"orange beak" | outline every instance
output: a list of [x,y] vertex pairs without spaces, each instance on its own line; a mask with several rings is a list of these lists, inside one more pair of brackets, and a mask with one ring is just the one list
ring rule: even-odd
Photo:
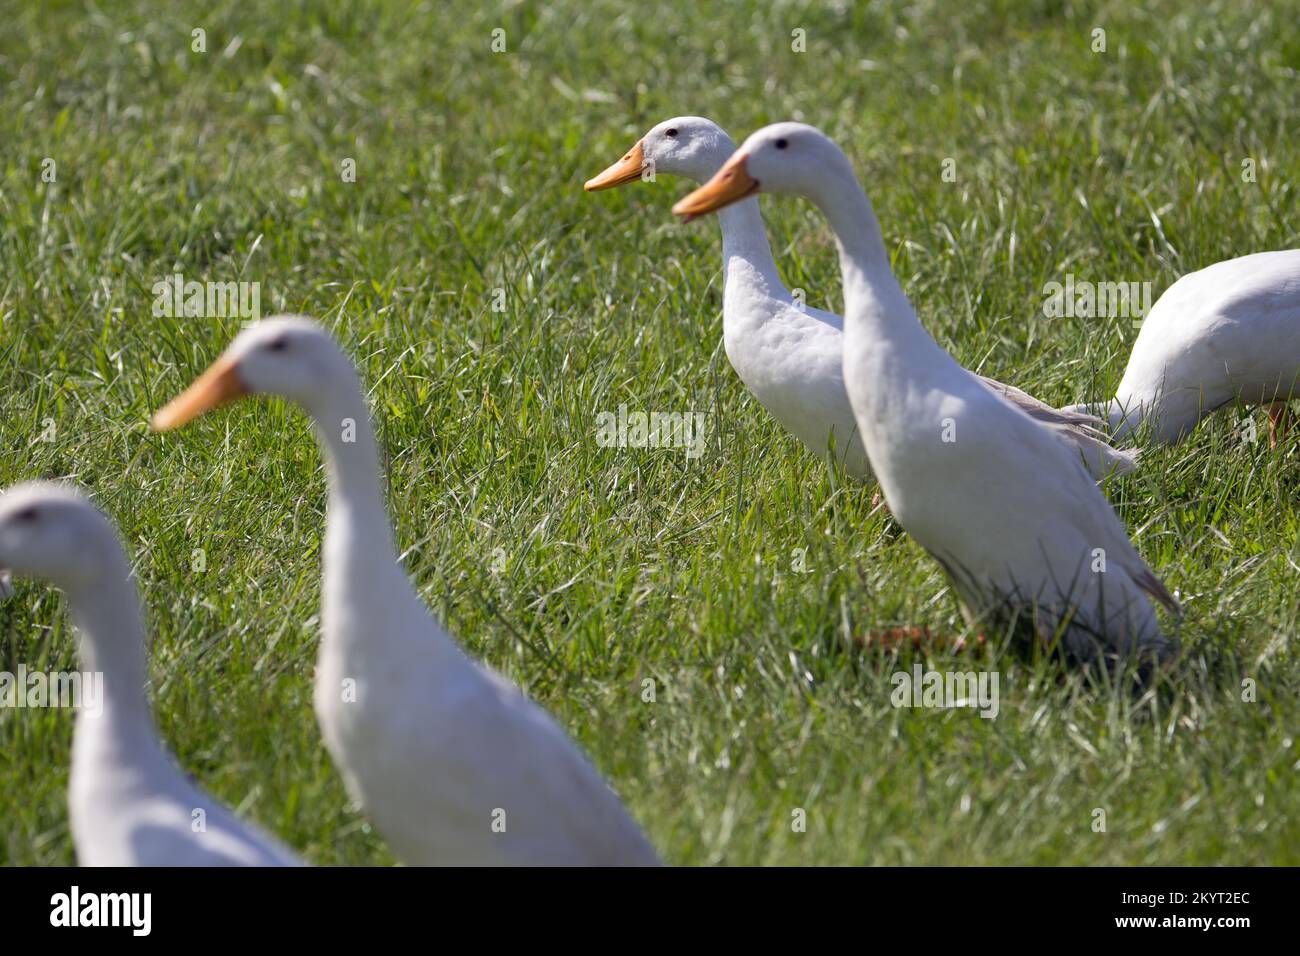
[[598,191],[615,187],[632,181],[640,177],[644,164],[644,153],[642,141],[638,141],[624,157],[584,184],[585,191]]
[[747,156],[734,154],[711,179],[675,204],[672,209],[673,214],[682,216],[685,223],[757,193],[761,185],[748,174],[746,167]]
[[205,412],[249,394],[249,390],[240,379],[235,360],[227,356],[222,356],[187,389],[153,415],[150,425],[154,431],[163,432],[179,428]]

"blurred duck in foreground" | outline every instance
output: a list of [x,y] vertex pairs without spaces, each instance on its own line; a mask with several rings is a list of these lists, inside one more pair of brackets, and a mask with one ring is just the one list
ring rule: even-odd
[[281,396],[300,405],[313,420],[328,471],[328,506],[323,557],[322,636],[315,681],[315,707],[322,734],[349,791],[404,862],[420,865],[650,865],[658,863],[656,853],[605,781],[549,715],[498,674],[468,659],[419,599],[397,559],[386,510],[378,448],[357,372],[330,335],[309,319],[281,316],[251,324],[192,386],[153,417],[153,428],[167,432],[231,400],[257,393]]
[[[69,792],[70,825],[78,862],[84,866],[293,866],[301,863],[290,850],[252,825],[241,821],[177,770],[160,743],[146,696],[146,638],[142,611],[132,579],[129,560],[108,520],[80,493],[59,485],[40,483],[14,487],[0,497],[0,566],[19,576],[41,579],[65,591],[78,631],[82,667],[81,698],[73,742]],[[102,696],[92,701],[97,684]]]
[[[843,318],[806,305],[785,288],[774,262],[756,197],[747,195],[719,211],[723,237],[724,282],[723,323],[725,351],[738,376],[759,402],[814,454],[825,455],[833,440],[837,456],[851,475],[866,481],[872,473],[845,389],[842,361]],[[703,117],[682,116],[660,123],[643,136],[624,157],[585,184],[587,191],[604,190],[662,173],[681,175],[699,184],[714,176],[735,150],[735,143],[718,125]],[[1110,447],[1099,428],[1104,422],[1085,412],[1057,410],[1014,387],[984,377],[971,376],[1032,417],[1058,427],[1052,433],[1079,453],[1095,478],[1134,470],[1137,455]]]
[[896,520],[944,567],[970,619],[1029,623],[1036,638],[1078,660],[1167,657],[1173,646],[1162,633],[1148,595],[1175,610],[1177,603],[1134,548],[1123,526],[1079,458],[1060,438],[1059,428],[1033,418],[995,394],[955,362],[925,331],[894,277],[876,216],[845,155],[826,135],[801,123],[780,123],[753,133],[709,182],[677,203],[673,211],[689,220],[765,191],[798,195],[813,201],[830,222],[838,244],[846,301],[843,362],[847,391],[870,462]]

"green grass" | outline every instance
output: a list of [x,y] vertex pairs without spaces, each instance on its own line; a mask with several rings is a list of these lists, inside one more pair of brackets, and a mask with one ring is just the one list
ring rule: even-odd
[[[1243,253],[1296,246],[1295,89],[1300,62],[1300,4],[1209,4],[983,0],[825,5],[682,4],[675,12],[619,3],[215,3],[186,15],[172,4],[45,1],[4,11],[0,36],[0,486],[39,477],[80,481],[117,522],[136,560],[154,634],[152,691],[163,737],[204,785],[321,864],[391,863],[393,856],[352,806],[323,749],[310,706],[325,483],[305,418],[267,400],[219,412],[173,437],[149,434],[146,417],[220,353],[238,320],[152,318],[152,283],[177,271],[197,280],[260,281],[262,310],[308,312],[333,327],[361,366],[390,463],[391,511],[407,564],[422,593],[469,649],[529,689],[586,748],[671,863],[1300,863],[1300,669],[1293,648],[1300,616],[1300,447],[1242,443],[1228,414],[1108,489],[1144,555],[1184,600],[1186,658],[1154,693],[1112,689],[996,646],[977,665],[936,646],[927,665],[1000,671],[1001,715],[892,708],[890,675],[914,658],[861,650],[854,638],[899,623],[962,634],[959,611],[936,566],[871,503],[873,490],[832,471],[773,424],[735,378],[722,351],[717,224],[675,225],[668,208],[690,185],[674,178],[591,197],[580,186],[658,121],[683,112],[712,116],[739,136],[781,118],[812,121],[846,146],[875,205],[901,281],[929,330],[962,362],[1058,404],[1110,394],[1136,333],[1126,319],[1045,319],[1041,291],[1047,280],[1152,281],[1157,294],[1181,273]],[[73,714],[62,710],[0,711],[0,864],[71,863],[64,801]],[[827,229],[807,203],[766,199],[763,206],[784,276],[816,305],[841,309],[838,269]],[[27,581],[0,611],[0,669],[76,666],[63,597]],[[707,412],[707,454],[597,447],[595,415],[623,404],[645,410]],[[508,53],[489,51],[494,27],[507,30]],[[792,29],[807,30],[808,53],[790,52]],[[207,29],[207,53],[190,51],[193,27]],[[1107,30],[1107,53],[1089,50],[1095,26]],[[1241,701],[1244,678],[1257,681],[1258,702]],[[40,181],[44,158],[56,160],[57,182]],[[791,832],[794,809],[807,811],[807,832]],[[812,571],[791,573],[797,547]]]

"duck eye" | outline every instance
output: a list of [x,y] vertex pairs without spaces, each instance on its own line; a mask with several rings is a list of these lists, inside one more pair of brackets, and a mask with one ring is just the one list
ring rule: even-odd
[[288,346],[288,339],[284,336],[280,336],[270,341],[266,347],[269,351],[276,352],[284,352]]
[[16,521],[28,523],[36,521],[39,516],[39,510],[34,506],[30,506],[19,511],[14,515]]
[[788,146],[788,140],[784,138],[780,138],[775,141],[775,147],[778,149],[786,149]]
[[678,130],[675,128],[671,128],[665,131],[665,135],[671,138],[675,138],[678,134]]

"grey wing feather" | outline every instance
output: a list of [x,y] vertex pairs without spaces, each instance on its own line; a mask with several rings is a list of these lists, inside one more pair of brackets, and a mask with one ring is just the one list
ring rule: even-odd
[[1178,601],[1149,567],[1144,565],[1139,568],[1130,570],[1130,575],[1136,584],[1170,611],[1177,614],[1181,614],[1182,610]]
[[1105,422],[1097,416],[1080,411],[1055,408],[1037,399],[1020,389],[980,375],[979,380],[988,388],[1040,423],[1057,431],[1067,431],[1067,436],[1078,448],[1094,478],[1102,478],[1112,474],[1126,474],[1136,469],[1140,453],[1137,449],[1116,449],[1110,443],[1104,430]]

